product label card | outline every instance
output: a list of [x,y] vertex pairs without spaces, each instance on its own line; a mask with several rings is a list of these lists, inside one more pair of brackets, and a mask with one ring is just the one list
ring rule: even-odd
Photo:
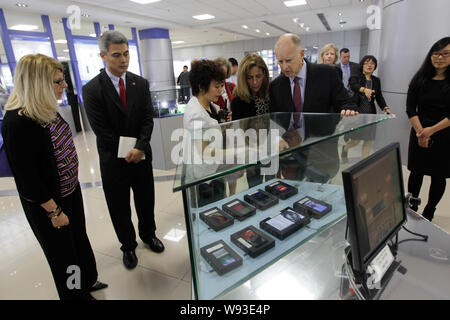
[[250,249],[252,246],[253,245],[251,245],[246,241],[242,238],[238,238],[237,240],[246,247]]
[[210,215],[214,213],[215,213],[219,212],[215,209],[210,211],[209,211],[203,214],[206,216]]
[[217,244],[216,246],[209,248],[206,250],[208,254],[209,253],[210,253],[223,247],[223,244],[221,243]]
[[240,203],[240,201],[234,201],[233,203],[226,205],[229,207],[231,207],[235,205]]

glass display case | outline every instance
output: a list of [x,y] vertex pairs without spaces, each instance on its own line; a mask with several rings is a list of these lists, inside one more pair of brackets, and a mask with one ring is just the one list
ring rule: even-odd
[[190,87],[185,87],[175,86],[177,87],[161,90],[157,90],[151,91],[153,107],[154,107],[154,118],[159,118],[170,117],[184,114],[186,107],[186,105],[190,98]]
[[273,113],[222,124],[212,128],[199,128],[189,131],[185,131],[174,183],[174,191],[182,191],[192,270],[193,294],[195,299],[211,299],[220,298],[275,263],[320,233],[334,225],[346,216],[345,200],[340,171],[362,159],[361,147],[355,147],[352,156],[342,161],[340,156],[344,142],[360,140],[369,141],[370,154],[387,144],[384,125],[395,116],[366,114],[343,118],[338,114],[327,114]]

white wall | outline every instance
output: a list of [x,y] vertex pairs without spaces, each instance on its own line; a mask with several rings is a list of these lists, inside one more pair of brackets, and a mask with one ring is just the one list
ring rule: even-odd
[[[184,61],[202,58],[215,59],[213,58],[222,57],[226,58],[233,57],[239,61],[243,59],[246,51],[252,51],[269,50],[273,49],[278,37],[257,39],[230,42],[222,44],[203,46],[175,49],[173,49],[173,57],[174,61]],[[331,43],[335,43],[339,49],[345,47],[350,49],[352,61],[358,62],[360,58],[361,44],[361,36],[362,30],[352,30],[348,31],[331,32],[306,35],[301,36],[303,47],[319,46],[319,51],[326,44]],[[176,75],[183,70],[174,70]]]

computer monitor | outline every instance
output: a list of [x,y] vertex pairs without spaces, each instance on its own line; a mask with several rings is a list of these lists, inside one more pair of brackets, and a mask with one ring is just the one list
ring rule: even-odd
[[406,221],[406,201],[404,195],[402,172],[399,143],[392,143],[347,169],[342,172],[346,202],[349,240],[351,246],[352,266],[353,271],[365,274],[369,264],[395,235]]

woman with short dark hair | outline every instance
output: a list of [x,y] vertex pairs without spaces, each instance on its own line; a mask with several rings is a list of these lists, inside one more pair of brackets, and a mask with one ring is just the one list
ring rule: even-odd
[[[422,184],[424,175],[431,176],[431,182],[427,204],[423,211],[422,215],[431,222],[433,218],[436,207],[445,192],[446,184],[446,178],[450,178],[450,66],[450,37],[445,37],[435,43],[429,51],[422,65],[413,78],[409,86],[407,97],[407,114],[412,126],[410,136],[408,155],[408,168],[411,172],[408,181],[408,190],[414,197],[418,197]],[[418,207],[414,205],[413,210],[417,211]]]
[[[193,164],[192,166],[186,167],[184,179],[195,179],[198,172],[201,176],[206,172],[215,172],[219,166],[216,163],[208,164],[209,159],[205,161],[202,154],[208,143],[202,136],[205,128],[214,128],[220,131],[219,120],[219,115],[212,103],[222,94],[222,89],[225,79],[225,75],[219,64],[210,60],[196,60],[191,63],[190,80],[193,95],[186,106],[186,111],[183,117],[183,126],[186,131],[184,135],[183,146],[183,155],[184,163],[188,165]],[[195,187],[197,190],[196,194],[199,195],[198,204],[200,206],[225,198],[225,184],[223,179],[217,179],[210,182],[201,184]],[[193,159],[203,159],[201,166]],[[231,111],[227,116],[226,120],[231,121]]]
[[[356,95],[358,108],[359,113],[376,114],[375,100],[376,101],[380,109],[386,113],[391,114],[390,108],[388,107],[382,94],[380,79],[372,74],[377,69],[377,59],[371,55],[365,55],[360,62],[360,74],[356,75],[352,75],[349,81],[351,88]],[[359,144],[363,139],[362,156],[364,158],[370,154],[371,146],[376,134],[375,127],[370,127],[346,135],[345,137],[350,139],[342,148],[341,157],[343,162],[347,162],[348,160],[347,156],[349,149]]]

